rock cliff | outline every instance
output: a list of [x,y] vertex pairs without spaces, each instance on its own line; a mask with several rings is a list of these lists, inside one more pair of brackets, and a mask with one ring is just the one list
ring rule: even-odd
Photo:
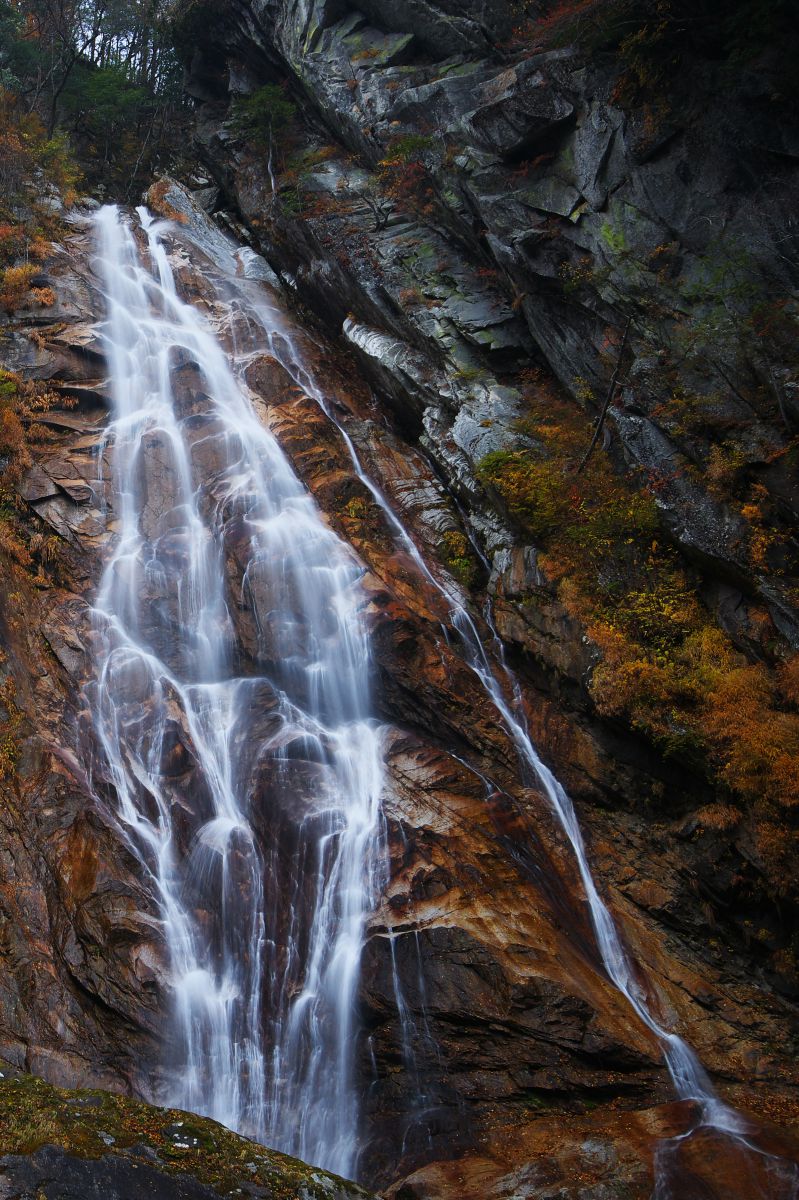
[[[630,597],[611,577],[600,622],[594,591],[567,585],[612,568],[670,580],[639,619],[640,669],[665,670],[646,637],[671,659],[713,639],[713,653],[763,705],[763,721],[794,737],[790,685],[774,690],[797,645],[794,574],[796,378],[785,335],[796,268],[788,212],[796,187],[794,126],[769,111],[769,74],[753,67],[727,96],[713,76],[697,80],[690,109],[650,118],[620,103],[614,64],[572,46],[526,46],[510,4],[305,0],[182,4],[174,20],[187,63],[206,178],[194,178],[195,198],[164,180],[150,192],[150,205],[176,221],[168,246],[182,293],[198,305],[235,359],[258,408],[328,520],[362,558],[387,764],[384,806],[391,875],[370,925],[359,994],[364,1035],[358,1067],[369,1134],[360,1175],[398,1200],[453,1196],[649,1197],[655,1144],[690,1127],[690,1106],[674,1103],[657,1044],[605,976],[572,855],[544,797],[521,780],[516,753],[454,639],[441,634],[448,612],[354,465],[347,438],[434,571],[463,597],[488,644],[491,611],[523,685],[535,744],[576,798],[592,864],[631,950],[658,1018],[692,1042],[726,1098],[758,1117],[757,1143],[790,1158],[796,1082],[795,885],[790,808],[777,797],[764,816],[723,775],[670,692],[668,730],[597,689],[612,660],[610,610]],[[17,688],[5,704],[16,769],[4,786],[0,1049],[8,1060],[57,1084],[104,1086],[157,1100],[168,980],[157,909],[126,848],[81,696],[89,683],[90,605],[115,506],[103,485],[107,397],[97,324],[104,315],[81,220],[42,269],[56,301],[43,312],[17,311],[2,343],[3,364],[65,397],[39,418],[49,432],[19,488],[18,522],[25,538],[57,539],[35,570],[11,572],[3,586],[4,672]],[[553,533],[600,409],[620,365],[601,442],[582,476],[617,504],[593,523],[597,541],[573,561]],[[711,1134],[693,1141],[681,1169],[685,1195],[754,1197],[769,1184],[717,1149]],[[288,371],[259,343],[246,309],[274,287],[307,373]],[[273,806],[278,781],[263,778],[263,839],[291,854],[290,826],[313,782],[313,763],[291,762],[292,813]],[[230,119],[242,101],[277,85],[294,112],[259,141]],[[192,739],[177,721],[165,768],[182,794],[193,794]],[[187,363],[174,370],[184,400],[201,418],[207,397]],[[257,638],[242,607],[236,629],[244,669],[255,670]],[[234,261],[203,206],[250,246]],[[763,825],[782,829],[784,859],[764,851]],[[571,473],[540,481],[536,464],[565,459]],[[745,340],[768,315],[768,345],[751,354]],[[23,1184],[38,1187],[44,1167],[38,1142]],[[703,658],[689,707],[716,678]],[[235,595],[243,566],[232,549],[226,568]],[[663,640],[663,608],[671,604],[680,630]],[[763,278],[781,306],[763,317]],[[508,482],[518,466],[537,503]],[[650,562],[631,559],[627,540],[644,544]],[[576,495],[588,522],[594,500]]]
[[[584,763],[583,790],[622,793],[703,830],[731,848],[730,865],[769,908],[774,895],[796,896],[793,754],[798,743],[791,678],[796,668],[796,244],[790,214],[797,189],[795,117],[772,54],[743,56],[708,37],[673,44],[644,22],[635,35],[651,57],[668,56],[652,82],[626,44],[607,31],[586,46],[568,22],[515,24],[518,5],[468,6],[238,3],[222,14],[212,3],[176,6],[176,32],[188,65],[187,87],[198,103],[198,146],[211,177],[205,197],[261,250],[292,291],[343,343],[385,406],[398,436],[424,452],[454,497],[486,563],[471,562],[469,546],[438,530],[439,551],[477,591],[488,586],[501,633],[522,656],[527,670],[596,737],[615,764],[631,764],[624,785]],[[790,974],[791,950],[771,953],[771,968]],[[279,127],[269,114],[274,95],[283,96]],[[593,420],[600,446],[587,461]]]
[[[197,107],[198,148],[210,176],[205,200],[261,251],[299,305],[310,308],[364,378],[390,432],[360,427],[354,433],[362,456],[420,542],[476,597],[490,595],[499,630],[536,695],[532,723],[539,745],[586,807],[594,860],[648,926],[705,945],[705,953],[758,958],[760,982],[790,1006],[796,989],[790,934],[795,892],[794,784],[771,781],[755,697],[759,680],[779,679],[796,652],[795,326],[796,246],[790,212],[797,196],[796,124],[778,51],[739,53],[711,23],[681,43],[641,22],[641,60],[612,29],[591,35],[557,17],[524,20],[520,5],[253,2],[231,5],[177,4],[175,21]],[[586,524],[598,490],[611,496],[586,539],[579,528],[557,532],[572,516],[550,498],[552,488],[567,491]],[[255,105],[278,88],[295,113],[258,140]],[[784,683],[766,707],[784,748],[795,743],[782,715],[794,711]],[[419,484],[423,460],[455,503],[450,523]],[[754,751],[757,796],[736,773],[735,736],[744,759]],[[582,461],[603,406],[598,466]],[[697,691],[709,692],[717,723],[697,717]],[[632,636],[617,613],[643,596]],[[721,660],[741,691],[712,683]],[[558,463],[551,478],[537,470],[541,458]],[[793,771],[785,758],[777,773],[783,782]]]
[[[385,1184],[431,1161],[447,1162],[457,1149],[463,1179],[505,1189],[510,1173],[540,1160],[547,1131],[566,1122],[577,1141],[559,1144],[539,1170],[570,1188],[582,1174],[646,1195],[655,1139],[690,1116],[674,1106],[657,1047],[602,972],[570,851],[543,796],[520,784],[516,754],[456,647],[441,640],[441,594],[426,585],[356,472],[343,435],[308,392],[259,346],[240,314],[262,294],[261,281],[220,272],[218,234],[183,191],[161,189],[150,199],[190,221],[183,233],[177,224],[171,259],[182,290],[198,304],[238,356],[261,412],[328,518],[352,543],[364,561],[388,770],[385,805],[392,877],[372,923],[362,974],[363,1078],[369,1134],[362,1177]],[[15,367],[51,380],[78,405],[44,415],[54,434],[21,484],[26,521],[58,536],[57,553],[26,591],[8,602],[10,661],[18,690],[16,805],[7,810],[6,859],[19,883],[7,888],[3,1039],[5,1056],[60,1083],[97,1083],[158,1098],[159,1026],[167,1006],[168,980],[154,899],[134,873],[112,810],[113,797],[78,699],[90,676],[85,651],[92,636],[86,604],[110,527],[102,514],[104,390],[96,321],[100,315],[85,234],[80,227],[46,269],[57,300],[32,342],[17,332]],[[795,1069],[788,1053],[792,1007],[752,971],[731,937],[711,936],[707,909],[697,906],[694,876],[704,850],[631,812],[583,805],[591,855],[664,1020],[687,1032],[729,1097],[780,1119]],[[373,394],[342,350],[292,324],[291,338],[372,473],[388,491],[421,544],[440,559],[443,535],[463,531],[459,510],[426,457],[385,426]],[[579,791],[588,769],[621,791],[637,782],[635,767],[606,760],[593,727],[564,715],[549,695],[531,690],[528,715],[538,741]],[[263,839],[291,848],[286,825],[313,779],[312,763],[292,763],[290,805],[281,819],[273,780],[263,779]],[[181,794],[191,796],[194,757],[189,733],[177,723],[167,765]],[[417,1174],[402,1195],[428,1195],[451,1187],[444,1166]],[[202,386],[185,363],[174,372],[191,410],[202,411]],[[252,654],[256,640],[243,610],[239,635],[243,655]],[[229,564],[234,590],[241,569],[234,555]],[[11,606],[39,618],[15,622]],[[245,256],[248,276],[264,274]]]

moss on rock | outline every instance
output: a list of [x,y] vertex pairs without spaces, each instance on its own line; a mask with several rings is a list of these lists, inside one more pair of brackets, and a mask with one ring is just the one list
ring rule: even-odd
[[164,1195],[185,1194],[185,1187],[175,1193],[172,1181],[188,1177],[201,1187],[197,1193],[223,1196],[256,1195],[266,1200],[366,1200],[368,1194],[359,1187],[238,1135],[212,1120],[173,1109],[159,1108],[137,1100],[96,1089],[69,1090],[55,1087],[0,1063],[0,1175],[22,1170],[19,1159],[37,1156],[46,1147],[54,1147],[74,1159],[98,1162],[98,1172],[107,1176],[109,1165],[117,1164],[122,1175],[130,1165],[147,1165],[148,1173],[164,1177]]

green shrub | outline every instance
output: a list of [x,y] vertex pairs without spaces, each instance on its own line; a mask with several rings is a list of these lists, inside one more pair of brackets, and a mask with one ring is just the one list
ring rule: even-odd
[[229,125],[232,131],[257,148],[267,149],[276,135],[291,122],[296,113],[295,105],[287,98],[282,88],[275,84],[266,84],[248,96],[239,98],[233,101]]
[[469,588],[474,581],[477,571],[477,563],[466,536],[458,530],[448,530],[443,535],[443,561],[450,572],[464,587]]

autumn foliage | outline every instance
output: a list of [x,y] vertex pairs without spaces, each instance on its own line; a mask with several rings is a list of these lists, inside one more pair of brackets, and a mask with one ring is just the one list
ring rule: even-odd
[[[751,819],[756,852],[771,891],[785,896],[799,887],[799,659],[752,662],[734,645],[701,599],[701,579],[684,563],[661,532],[656,502],[646,482],[620,478],[605,453],[597,450],[582,473],[575,471],[590,434],[587,418],[540,380],[528,380],[529,416],[519,424],[519,448],[491,453],[480,462],[479,478],[503,503],[510,517],[541,550],[540,564],[556,587],[559,600],[584,627],[597,653],[589,690],[599,712],[611,720],[624,722],[657,746],[661,753],[706,776],[716,787],[719,802],[706,808],[708,829],[732,829]],[[764,636],[770,624],[763,612]]]
[[40,541],[34,542],[17,520],[17,502],[15,486],[25,471],[31,464],[37,447],[46,443],[52,435],[38,418],[55,406],[63,407],[70,402],[48,390],[46,384],[36,381],[25,381],[13,373],[0,369],[0,559],[26,569],[47,557],[40,535],[32,535]]
[[[0,784],[14,774],[19,754],[18,730],[24,716],[16,704],[16,689],[13,677],[8,675],[0,683]],[[4,657],[0,654],[0,667]]]
[[0,89],[0,309],[10,316],[20,308],[49,307],[56,298],[49,286],[34,286],[40,265],[50,254],[51,239],[60,231],[60,219],[41,201],[42,193],[61,194],[69,204],[79,175],[69,155],[66,141],[60,136],[48,137],[36,113],[28,113],[12,93]]
[[432,137],[420,134],[410,134],[394,139],[390,144],[386,155],[379,164],[379,186],[388,200],[400,204],[412,204],[425,215],[431,215],[434,210],[436,194],[434,180],[426,162],[434,146]]

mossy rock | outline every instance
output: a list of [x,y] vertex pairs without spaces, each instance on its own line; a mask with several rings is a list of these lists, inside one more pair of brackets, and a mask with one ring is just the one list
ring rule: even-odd
[[0,1193],[6,1185],[23,1200],[201,1200],[232,1196],[257,1197],[261,1200],[368,1200],[368,1194],[356,1185],[239,1136],[212,1120],[172,1109],[164,1109],[100,1090],[70,1090],[58,1088],[0,1063]]

